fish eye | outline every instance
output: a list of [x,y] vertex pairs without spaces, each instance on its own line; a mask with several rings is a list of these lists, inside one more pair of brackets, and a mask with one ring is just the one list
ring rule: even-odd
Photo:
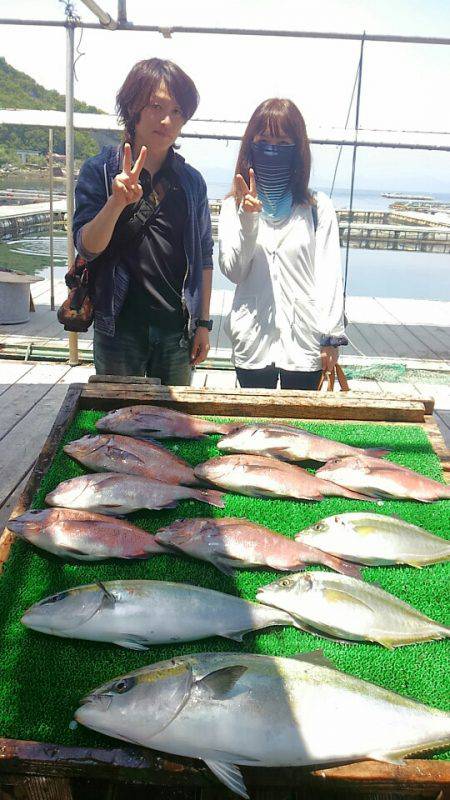
[[57,602],[63,599],[69,595],[69,591],[66,591],[50,597],[40,602],[39,605],[43,605],[52,604]]
[[115,693],[119,694],[123,694],[127,692],[132,689],[135,684],[135,677],[131,678],[123,678],[116,682],[112,688]]
[[293,584],[294,583],[292,579],[286,578],[284,579],[282,579],[279,583],[280,586],[284,588],[291,587]]
[[325,531],[327,527],[324,523],[321,522],[314,524],[313,529],[314,531],[321,532]]

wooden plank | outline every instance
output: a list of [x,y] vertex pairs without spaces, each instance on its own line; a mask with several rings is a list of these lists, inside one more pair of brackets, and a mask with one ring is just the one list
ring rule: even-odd
[[[40,484],[43,476],[48,469],[58,448],[62,436],[76,415],[78,408],[78,403],[82,389],[82,384],[73,384],[68,389],[51,428],[50,432],[45,440],[35,465],[17,504],[14,509],[13,516],[21,514],[28,508],[35,493]],[[8,556],[11,543],[14,535],[6,529],[0,538],[0,564],[4,563]],[[42,440],[48,430],[48,417],[53,418],[51,412],[46,419],[44,429],[37,426],[37,434],[38,442]],[[9,447],[12,451],[12,460],[16,456],[11,442]],[[52,400],[52,404],[56,404],[60,398],[55,396]],[[61,384],[59,390],[66,389]],[[34,455],[31,460],[36,460]],[[27,457],[26,463],[30,464]],[[20,450],[17,455],[21,456]]]
[[352,392],[341,393],[293,392],[288,391],[250,390],[235,389],[219,394],[206,388],[202,391],[192,387],[152,387],[137,389],[132,384],[125,389],[119,384],[110,384],[99,389],[95,384],[88,384],[82,392],[81,403],[83,408],[98,408],[107,409],[140,403],[151,403],[162,404],[184,411],[199,414],[244,416],[279,416],[296,418],[353,419],[420,422],[424,420],[424,406],[421,400],[398,400],[394,398],[366,397],[361,398],[352,396]]
[[24,362],[0,360],[0,395],[7,391],[8,389],[33,368],[33,364]]
[[37,403],[51,391],[53,386],[71,369],[67,364],[41,364],[33,366],[33,369],[20,378],[11,388],[0,396],[0,441],[12,431]]
[[20,482],[8,496],[4,498],[0,506],[0,532],[3,530],[11,516],[20,499],[20,497],[30,477],[31,471],[31,465],[29,470]]
[[89,377],[89,383],[102,384],[120,384],[129,385],[131,384],[136,385],[136,384],[145,386],[150,385],[160,386],[162,381],[158,378],[139,376],[127,376],[101,375],[94,374]]

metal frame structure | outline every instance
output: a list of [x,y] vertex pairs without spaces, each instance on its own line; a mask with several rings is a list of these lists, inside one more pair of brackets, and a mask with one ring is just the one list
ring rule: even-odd
[[[114,31],[134,31],[159,33],[165,38],[170,38],[176,34],[194,34],[323,39],[361,42],[361,47],[357,78],[357,92],[354,135],[353,142],[343,139],[329,140],[311,139],[311,143],[353,146],[352,169],[350,195],[350,212],[353,206],[354,181],[356,169],[356,153],[358,147],[390,147],[399,148],[450,151],[450,144],[436,145],[422,145],[364,141],[359,138],[359,122],[364,46],[366,42],[379,42],[400,44],[450,45],[450,37],[397,36],[370,34],[339,33],[320,31],[305,31],[239,28],[217,28],[194,26],[177,26],[163,27],[152,25],[136,25],[127,20],[126,7],[126,0],[118,0],[117,22],[93,0],[81,0],[98,18],[100,22],[84,22],[73,14],[72,3],[66,3],[66,21],[46,20],[0,19],[0,25],[21,25],[47,27],[58,27],[66,29],[66,162],[67,178],[66,183],[67,205],[67,252],[69,264],[74,260],[74,250],[72,232],[72,222],[74,206],[74,34],[75,28],[88,29],[100,29]],[[72,366],[78,363],[77,334],[69,333],[69,362]],[[203,138],[232,140],[241,138],[237,135],[188,133],[183,135],[193,138]],[[348,234],[346,252],[345,285],[347,279],[349,240]]]

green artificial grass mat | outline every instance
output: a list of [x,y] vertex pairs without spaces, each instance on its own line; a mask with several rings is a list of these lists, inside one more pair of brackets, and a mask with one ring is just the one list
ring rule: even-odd
[[[206,651],[247,651],[283,656],[320,648],[340,669],[440,709],[449,708],[449,640],[418,644],[389,651],[376,644],[342,645],[286,627],[244,636],[243,645],[218,637],[179,645],[153,646],[146,652],[127,651],[114,645],[55,637],[28,630],[19,622],[24,611],[34,603],[51,594],[79,585],[118,579],[154,579],[187,582],[254,600],[257,589],[282,575],[273,571],[238,571],[235,578],[225,576],[208,563],[179,556],[158,556],[145,561],[67,562],[16,539],[0,581],[0,733],[1,737],[47,741],[65,745],[115,747],[118,742],[79,726],[75,730],[69,726],[80,699],[96,687],[127,672],[175,655]],[[242,516],[293,538],[295,533],[322,518],[348,511],[375,511],[389,516],[394,514],[445,538],[450,537],[449,500],[425,504],[412,501],[355,501],[343,498],[327,498],[320,502],[254,498],[228,494],[223,511],[195,501],[182,501],[176,509],[128,514],[129,520],[151,532],[181,517],[210,516]],[[393,448],[388,458],[442,482],[441,465],[421,427],[413,426],[290,421],[313,432],[357,446]],[[363,568],[363,576],[443,624],[449,624],[449,563],[416,569],[403,566]],[[88,472],[62,452],[62,444],[95,431],[95,422],[104,413],[84,410],[76,416],[32,503],[34,508],[45,508],[44,496],[62,480]],[[219,436],[210,436],[200,441],[167,440],[164,444],[194,465],[219,454],[215,445]],[[450,759],[450,751],[433,757]]]

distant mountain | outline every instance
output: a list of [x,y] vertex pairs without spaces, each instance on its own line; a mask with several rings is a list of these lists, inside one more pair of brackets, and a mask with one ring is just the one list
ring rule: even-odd
[[[65,96],[54,90],[47,90],[28,75],[15,69],[0,56],[0,108],[17,109],[22,108],[65,111]],[[0,164],[17,161],[17,150],[28,150],[46,153],[48,149],[48,133],[46,129],[7,125],[0,125]],[[82,159],[95,154],[105,144],[119,142],[118,134],[102,132],[86,132],[76,131],[75,136],[75,158]],[[54,151],[61,154],[65,153],[65,131],[55,129],[54,138]],[[95,107],[75,99],[74,110],[78,112],[93,113],[104,113]]]

